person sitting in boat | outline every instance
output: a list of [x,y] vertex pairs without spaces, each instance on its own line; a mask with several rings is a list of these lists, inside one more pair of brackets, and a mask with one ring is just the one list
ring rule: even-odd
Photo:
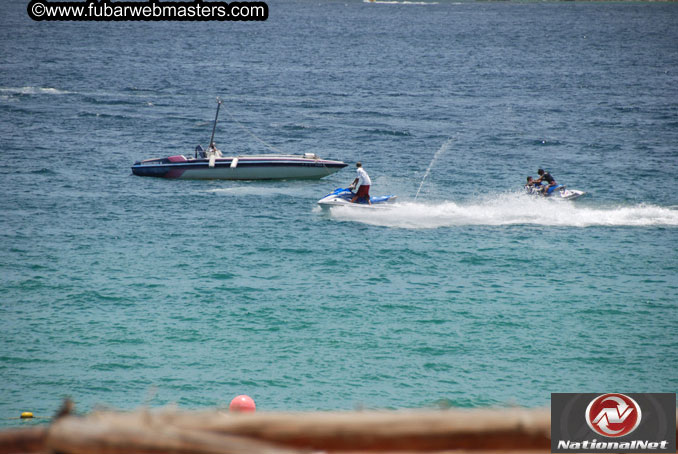
[[216,146],[216,145],[213,141],[208,148],[207,153],[209,156],[209,153],[213,153],[216,157],[221,157],[222,155],[220,151]]
[[371,180],[369,176],[366,171],[362,167],[361,162],[356,162],[356,168],[357,176],[353,182],[350,187],[351,189],[358,188],[357,192],[350,202],[354,203],[362,199],[366,199],[367,203],[371,205],[369,190],[371,184]]
[[538,169],[539,178],[536,180],[534,180],[535,183],[541,185],[542,181],[546,181],[547,185],[542,187],[541,192],[545,195],[547,195],[550,188],[556,186],[557,184],[554,178],[547,172],[542,169]]

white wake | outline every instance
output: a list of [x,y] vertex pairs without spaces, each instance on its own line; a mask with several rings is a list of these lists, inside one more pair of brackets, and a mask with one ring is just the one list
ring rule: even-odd
[[678,226],[678,209],[647,204],[621,206],[592,207],[570,202],[535,199],[523,195],[508,194],[496,196],[492,199],[459,203],[451,201],[433,202],[401,202],[384,209],[357,209],[350,207],[335,207],[331,209],[331,217],[337,220],[359,222],[372,225],[401,228],[428,229],[444,227],[474,225],[500,226],[505,225],[531,225],[585,227],[594,226]]
[[207,189],[204,192],[221,195],[238,197],[245,196],[255,196],[268,197],[281,195],[292,196],[300,196],[302,192],[302,189],[294,187],[281,187],[262,185],[246,185],[244,186],[239,186]]
[[39,94],[56,95],[71,94],[72,92],[61,90],[55,88],[45,87],[40,87],[27,86],[18,88],[8,87],[4,87],[0,88],[0,93],[5,93],[13,95],[19,94],[28,95],[41,95]]

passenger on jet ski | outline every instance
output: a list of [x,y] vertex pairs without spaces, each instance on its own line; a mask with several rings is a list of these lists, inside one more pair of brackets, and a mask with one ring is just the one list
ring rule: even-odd
[[350,186],[351,189],[358,187],[357,193],[355,195],[351,200],[351,204],[362,199],[366,199],[367,203],[371,205],[369,190],[371,184],[371,180],[369,176],[366,171],[362,167],[361,162],[356,162],[356,168],[357,176]]
[[549,172],[546,172],[542,169],[538,169],[538,173],[540,177],[537,180],[533,180],[535,184],[541,186],[542,181],[546,181],[548,183],[546,186],[542,186],[540,189],[543,194],[546,195],[551,187],[557,186],[555,179],[551,176]]
[[533,179],[530,175],[527,178],[527,182],[524,187],[528,194],[538,195],[539,196],[546,197],[550,195],[547,191],[548,186],[545,185],[538,180]]
[[536,190],[541,191],[540,186],[541,188],[541,183],[536,183],[534,179],[530,176],[527,176],[527,183],[525,184],[525,188],[528,193],[532,193]]

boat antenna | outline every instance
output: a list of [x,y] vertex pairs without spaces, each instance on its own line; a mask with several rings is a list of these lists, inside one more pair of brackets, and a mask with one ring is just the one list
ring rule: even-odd
[[222,101],[219,97],[216,97],[218,105],[214,122],[213,129],[210,140],[209,146],[213,148],[214,143],[213,141],[215,133],[219,111]]

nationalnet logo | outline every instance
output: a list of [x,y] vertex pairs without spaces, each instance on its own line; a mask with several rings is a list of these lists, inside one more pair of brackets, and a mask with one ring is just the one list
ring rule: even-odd
[[676,452],[676,393],[631,393],[627,394],[615,393],[600,394],[582,393],[552,393],[551,418],[552,453],[581,452],[613,452],[617,453]]
[[589,404],[586,410],[586,420],[590,428],[600,435],[608,437],[621,437],[631,433],[637,428],[641,421],[642,415],[642,410],[635,400],[623,394],[604,394],[592,400]]

